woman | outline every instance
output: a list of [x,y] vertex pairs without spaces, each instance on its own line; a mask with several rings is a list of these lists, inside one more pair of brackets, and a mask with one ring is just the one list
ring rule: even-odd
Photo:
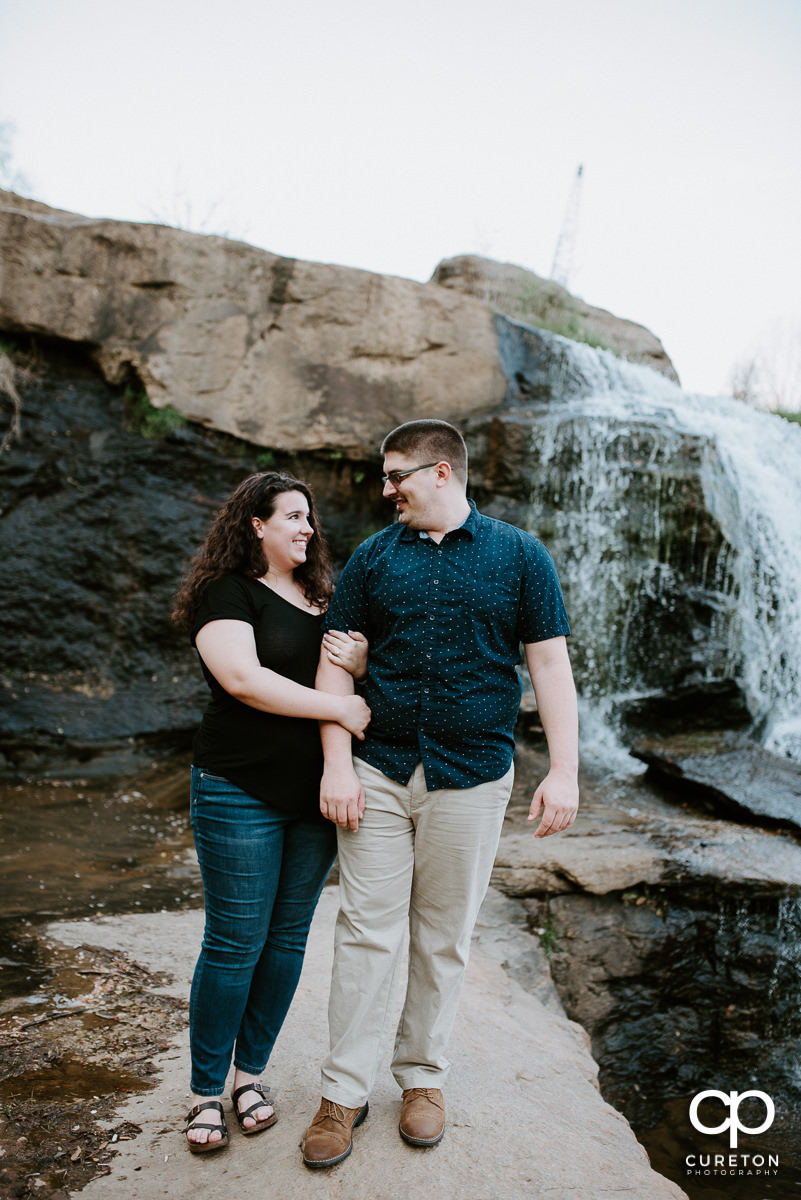
[[[221,1100],[233,1052],[235,1075],[232,1092],[233,1110],[244,1135],[257,1133],[275,1123],[277,1116],[259,1080],[296,989],[313,912],[336,853],[336,827],[319,814],[322,757],[317,720],[336,721],[360,739],[371,715],[361,696],[338,697],[313,690],[324,615],[333,590],[327,549],[317,526],[312,494],[304,482],[270,471],[246,478],[220,510],[176,600],[172,619],[191,635],[212,695],[194,743],[191,794],[191,817],[205,893],[206,927],[189,999],[193,1102],[185,1134],[192,1152],[215,1151],[229,1144]],[[356,634],[338,636],[337,659],[357,676],[365,673],[366,641]]]

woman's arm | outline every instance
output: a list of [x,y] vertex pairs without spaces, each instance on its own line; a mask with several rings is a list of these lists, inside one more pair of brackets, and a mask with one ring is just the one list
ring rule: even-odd
[[354,695],[336,695],[305,687],[259,664],[252,626],[242,620],[222,619],[208,622],[196,635],[196,646],[206,667],[225,690],[236,699],[261,711],[288,716],[336,722],[360,739],[370,719],[370,711],[362,698]]

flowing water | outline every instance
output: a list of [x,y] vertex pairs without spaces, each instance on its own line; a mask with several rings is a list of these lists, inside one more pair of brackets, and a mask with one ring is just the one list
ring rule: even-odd
[[533,405],[524,390],[516,399],[530,413],[531,429],[524,474],[528,485],[528,525],[544,537],[559,566],[573,626],[572,652],[583,695],[602,703],[694,683],[735,679],[744,693],[757,736],[771,751],[801,757],[801,426],[728,399],[690,395],[656,373],[579,344],[518,329],[518,336],[537,340],[539,357],[528,373],[539,382]]

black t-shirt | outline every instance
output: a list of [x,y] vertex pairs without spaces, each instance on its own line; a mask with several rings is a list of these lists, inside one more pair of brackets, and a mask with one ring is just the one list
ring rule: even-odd
[[[307,818],[319,813],[319,790],[323,761],[317,720],[266,713],[234,699],[218,682],[201,660],[202,669],[212,694],[194,742],[194,762],[198,767],[225,778],[254,797],[283,812]],[[193,645],[198,631],[211,620],[228,619],[243,621],[253,626],[259,664],[304,686],[314,687],[322,633],[322,617],[298,608],[261,583],[238,575],[228,575],[210,583],[201,601],[192,630]]]

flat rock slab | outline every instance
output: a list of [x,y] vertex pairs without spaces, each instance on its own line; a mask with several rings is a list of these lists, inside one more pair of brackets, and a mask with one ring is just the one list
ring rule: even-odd
[[612,774],[585,766],[581,774],[581,805],[576,823],[557,837],[535,838],[533,827],[526,819],[532,790],[547,768],[543,754],[519,743],[516,755],[516,779],[495,862],[492,883],[507,895],[521,897],[583,892],[601,896],[647,885],[716,887],[721,883],[739,888],[793,895],[801,894],[801,844],[791,829],[756,827],[752,817],[743,825],[744,809],[736,822],[698,810],[691,785],[673,778],[673,796],[669,800],[644,771],[639,775]]
[[668,738],[641,739],[632,749],[632,754],[646,763],[658,775],[672,783],[679,780],[707,802],[713,811],[727,817],[744,818],[764,825],[785,826],[801,833],[801,764],[786,758],[779,758],[743,735],[729,732],[703,732]]
[[[142,1126],[142,1135],[122,1145],[109,1176],[94,1180],[85,1191],[89,1200],[184,1200],[198,1192],[210,1200],[272,1196],[280,1200],[398,1200],[399,1196],[425,1195],[430,1200],[574,1200],[578,1196],[602,1200],[679,1200],[686,1195],[679,1187],[651,1170],[645,1153],[622,1116],[604,1102],[597,1089],[597,1069],[582,1029],[522,989],[498,963],[499,931],[491,928],[505,917],[496,897],[482,917],[481,939],[487,939],[488,950],[475,945],[451,1048],[453,1068],[447,1087],[448,1127],[444,1141],[432,1151],[409,1147],[398,1138],[399,1092],[385,1065],[371,1099],[369,1117],[355,1136],[352,1156],[331,1171],[310,1172],[301,1165],[299,1142],[319,1102],[319,1067],[326,1045],[326,1011],[337,900],[336,888],[327,888],[319,905],[298,992],[266,1075],[280,1112],[278,1125],[256,1138],[243,1139],[232,1119],[231,1147],[215,1155],[190,1155],[180,1129],[188,1104],[188,1035],[154,1060],[163,1073],[155,1091],[132,1097],[117,1116]],[[176,982],[168,989],[186,996],[203,925],[201,912],[133,915],[53,925],[49,934],[70,945],[91,942],[121,949],[152,969],[170,971]]]

